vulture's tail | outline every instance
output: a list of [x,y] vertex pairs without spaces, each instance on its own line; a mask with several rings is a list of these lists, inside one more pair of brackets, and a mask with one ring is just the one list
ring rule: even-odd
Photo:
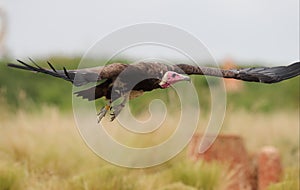
[[236,72],[236,76],[234,78],[246,81],[260,82],[265,83],[274,83],[294,77],[300,75],[300,62],[297,62],[287,66],[269,67],[248,68],[237,70],[233,72]]

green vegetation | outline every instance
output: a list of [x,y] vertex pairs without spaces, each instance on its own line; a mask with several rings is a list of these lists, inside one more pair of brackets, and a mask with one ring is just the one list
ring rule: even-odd
[[299,175],[300,170],[299,168],[297,169],[290,169],[286,170],[282,181],[278,183],[273,184],[268,187],[268,190],[282,190],[299,189],[300,185],[299,180],[300,182]]
[[15,190],[20,189],[21,181],[23,177],[23,171],[19,168],[15,167],[17,166],[9,165],[11,166],[5,166],[7,167],[0,166],[0,189],[3,190]]
[[217,189],[217,187],[222,187],[224,188],[228,182],[224,178],[225,176],[225,178],[230,176],[224,166],[223,166],[219,163],[208,163],[202,162],[192,163],[188,161],[183,161],[185,162],[179,162],[175,165],[174,165],[170,171],[173,180],[178,182],[178,181],[183,183],[192,187],[196,187],[198,189],[205,189],[209,190]]
[[[0,96],[3,96],[10,108],[14,110],[18,108],[22,108],[31,109],[38,108],[44,104],[54,105],[59,107],[62,109],[71,109],[71,94],[72,86],[68,83],[56,78],[49,76],[45,76],[38,74],[33,74],[29,72],[25,72],[10,68],[6,65],[8,61],[3,60],[0,64]],[[57,61],[53,61],[53,64],[59,68],[62,67],[54,63],[58,62],[68,67],[68,68],[75,65],[78,61],[77,59],[58,59]],[[37,60],[38,63],[41,63],[41,66],[46,66],[45,61],[41,61]],[[9,61],[15,63],[17,61]]]
[[178,164],[172,163],[161,171],[156,170],[158,169],[140,169],[131,170],[108,165],[98,168],[84,175],[74,178],[70,183],[73,189],[99,189],[99,188],[107,190],[116,189],[122,190],[143,189],[177,189],[198,189],[209,190],[218,189],[219,185],[224,185],[225,183],[222,184],[221,176],[226,174],[223,166],[219,164],[209,163],[195,163],[187,160],[179,163],[180,167]]

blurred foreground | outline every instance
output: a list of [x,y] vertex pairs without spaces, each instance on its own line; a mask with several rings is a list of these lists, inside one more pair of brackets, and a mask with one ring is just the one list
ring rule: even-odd
[[[27,113],[23,110],[19,110],[15,115],[2,113],[0,121],[1,132],[0,143],[0,189],[127,189],[223,189],[229,184],[231,174],[226,166],[215,162],[209,163],[198,162],[196,164],[186,158],[186,151],[184,151],[175,158],[162,165],[147,169],[125,169],[107,163],[94,154],[84,143],[77,130],[72,113],[64,113],[55,108],[43,107],[41,113]],[[273,145],[279,149],[282,157],[285,175],[282,183],[274,185],[271,189],[297,189],[299,182],[299,116],[297,110],[288,112],[275,112],[270,114],[239,112],[231,112],[227,114],[222,130],[222,134],[237,134],[243,137],[248,150],[254,151],[265,145]],[[201,116],[199,131],[201,131],[201,125],[205,126],[209,118]],[[173,126],[169,125],[168,130],[174,130]]]

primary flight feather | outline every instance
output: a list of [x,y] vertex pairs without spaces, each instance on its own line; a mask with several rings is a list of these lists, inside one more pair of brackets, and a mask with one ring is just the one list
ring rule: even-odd
[[[83,69],[72,70],[68,70],[64,67],[63,70],[57,70],[48,62],[50,69],[46,69],[39,66],[32,60],[30,59],[33,65],[28,64],[20,60],[16,60],[21,64],[7,64],[11,67],[43,73],[66,80],[77,86],[81,86],[90,83],[100,82],[101,83],[87,89],[75,92],[76,95],[89,100],[93,100],[104,97],[108,100],[108,104],[102,108],[98,115],[98,123],[106,114],[109,109],[113,109],[111,121],[115,119],[125,105],[127,100],[138,96],[144,92],[153,90],[159,88],[163,89],[169,87],[173,84],[180,81],[189,81],[190,79],[188,75],[203,75],[227,78],[231,78],[250,82],[271,83],[275,83],[300,75],[300,61],[287,66],[267,67],[258,67],[226,70],[210,67],[202,67],[185,64],[169,65],[161,63],[141,62],[134,64],[130,64],[114,63],[109,65]],[[125,99],[120,104],[111,106],[113,102],[121,97]]]

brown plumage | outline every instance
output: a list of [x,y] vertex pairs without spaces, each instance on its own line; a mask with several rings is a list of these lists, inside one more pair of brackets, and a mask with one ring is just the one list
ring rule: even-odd
[[[126,101],[124,101],[130,97],[130,92],[139,95],[143,92],[153,90],[159,88],[166,88],[176,82],[189,79],[188,77],[183,75],[204,75],[234,79],[252,82],[271,83],[275,83],[300,75],[300,61],[287,66],[269,67],[258,67],[238,69],[223,70],[218,68],[206,67],[200,67],[186,64],[168,65],[161,63],[150,63],[142,62],[135,64],[130,64],[114,63],[109,65],[91,68],[72,70],[66,70],[64,67],[63,70],[57,70],[48,62],[50,69],[45,69],[39,66],[33,61],[30,59],[34,65],[34,66],[28,64],[22,61],[16,60],[21,64],[7,64],[11,67],[43,73],[69,81],[76,86],[81,86],[90,83],[104,81],[95,86],[81,91],[75,92],[76,95],[89,100],[93,100],[104,97],[110,101],[110,103],[123,96],[125,100],[119,105],[112,107],[114,111],[112,120],[119,114]],[[99,119],[105,116],[108,107],[101,109]]]

